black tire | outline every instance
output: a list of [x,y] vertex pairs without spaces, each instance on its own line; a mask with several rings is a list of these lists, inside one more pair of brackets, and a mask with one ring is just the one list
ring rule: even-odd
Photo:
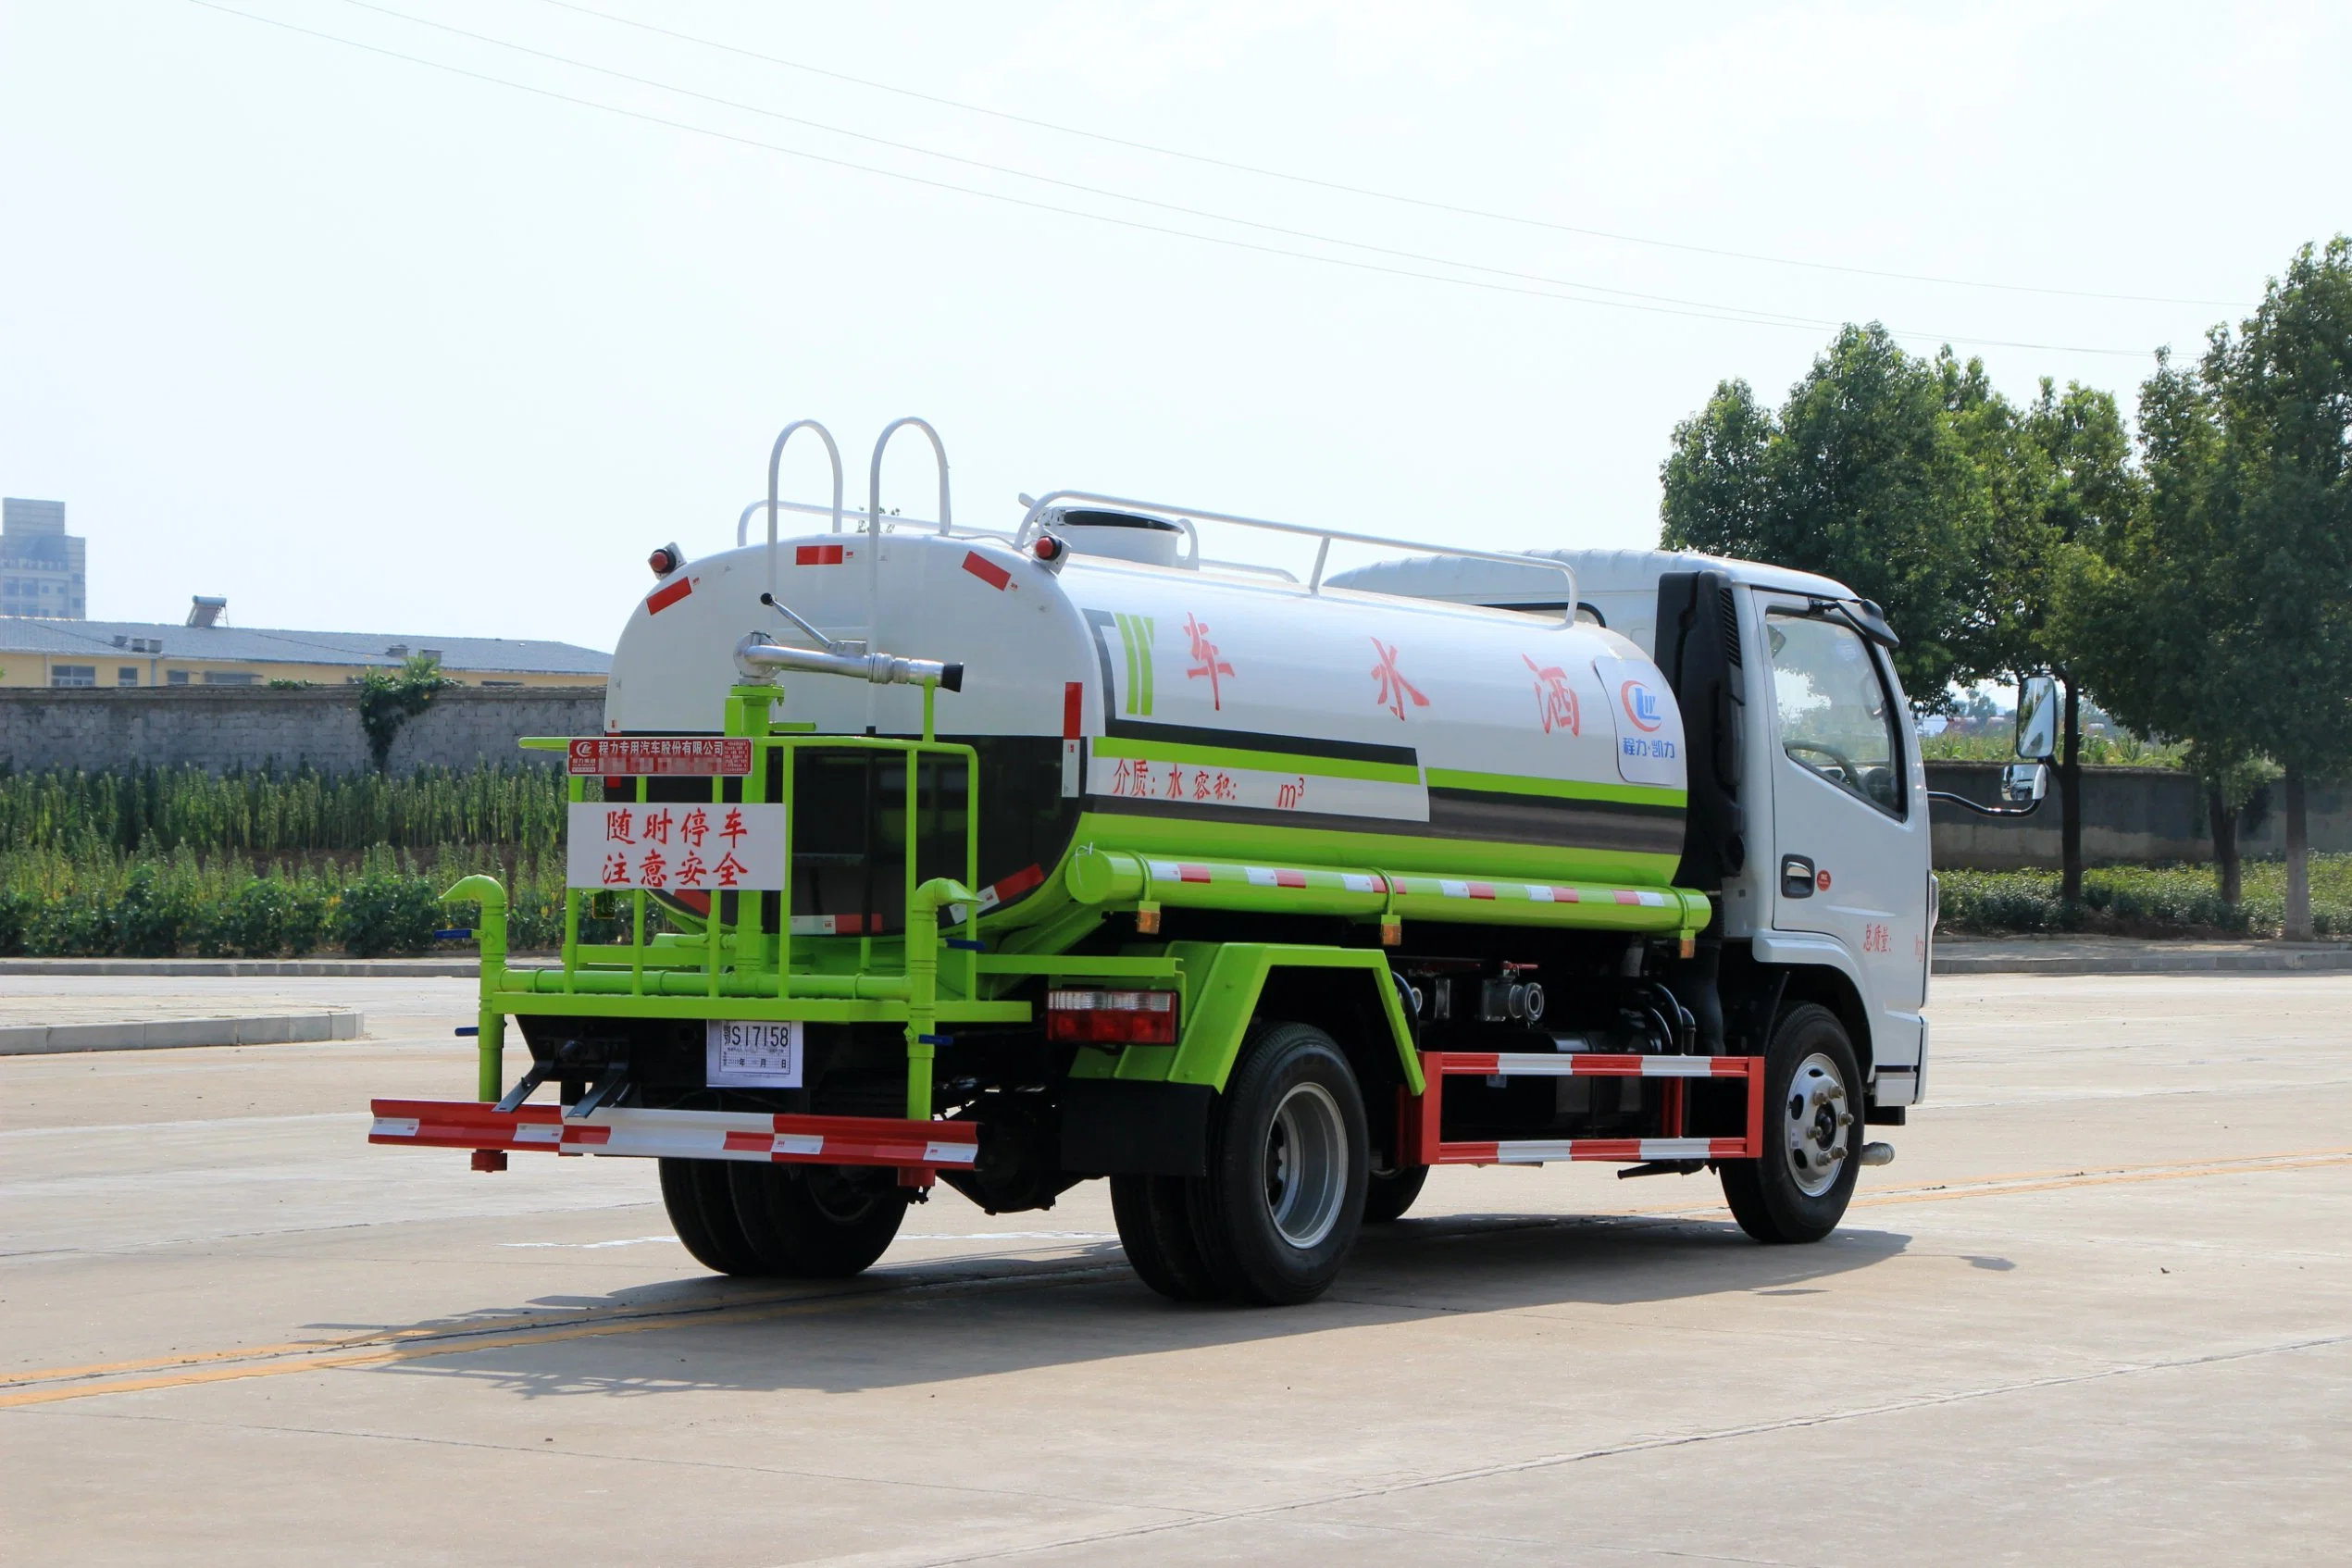
[[1354,1244],[1362,1222],[1370,1145],[1361,1094],[1351,1068],[1329,1036],[1307,1024],[1279,1023],[1252,1029],[1212,1121],[1207,1177],[1187,1183],[1192,1229],[1209,1272],[1228,1297],[1262,1304],[1299,1304],[1313,1300],[1330,1287]]
[[738,1162],[728,1173],[734,1208],[744,1235],[764,1273],[778,1277],[806,1279],[848,1277],[865,1270],[883,1254],[900,1228],[909,1199],[890,1168],[810,1164],[795,1165]]
[[1163,1176],[1122,1175],[1110,1177],[1113,1208],[1118,1232],[1131,1267],[1149,1288],[1175,1301],[1195,1302],[1218,1299],[1224,1292],[1206,1264],[1194,1236],[1185,1178]]
[[1429,1167],[1425,1165],[1408,1165],[1390,1170],[1374,1170],[1368,1176],[1363,1219],[1364,1224],[1385,1224],[1394,1222],[1407,1213],[1422,1192],[1429,1173]]
[[1740,1226],[1754,1239],[1770,1244],[1817,1242],[1836,1229],[1850,1200],[1860,1170],[1862,1084],[1855,1053],[1843,1024],[1825,1007],[1805,1002],[1786,1011],[1774,1029],[1765,1058],[1764,1147],[1761,1159],[1723,1162],[1719,1174],[1726,1201]]
[[697,1261],[714,1272],[732,1276],[755,1276],[765,1272],[738,1220],[730,1191],[726,1162],[664,1157],[658,1161],[660,1184],[665,1206],[678,1239]]

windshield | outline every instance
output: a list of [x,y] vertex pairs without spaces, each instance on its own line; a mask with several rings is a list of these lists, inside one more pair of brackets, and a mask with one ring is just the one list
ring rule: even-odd
[[1773,612],[1767,621],[1781,746],[1791,762],[1900,817],[1904,809],[1898,721],[1890,694],[1863,638],[1850,627],[1832,620]]

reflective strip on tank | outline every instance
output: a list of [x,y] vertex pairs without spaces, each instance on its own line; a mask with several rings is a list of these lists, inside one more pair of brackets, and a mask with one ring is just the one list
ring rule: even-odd
[[1524,884],[1525,895],[1529,902],[1547,903],[1574,903],[1580,902],[1580,894],[1577,889],[1567,887]]
[[1011,575],[1008,570],[976,552],[967,552],[962,563],[963,569],[1001,591],[1008,586],[1011,580]]
[[1041,884],[1045,877],[1039,865],[1033,864],[981,890],[977,900],[980,910],[987,911]]

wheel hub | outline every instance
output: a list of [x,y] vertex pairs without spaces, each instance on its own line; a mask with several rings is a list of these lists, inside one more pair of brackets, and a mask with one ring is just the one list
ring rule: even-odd
[[1853,1120],[1848,1090],[1836,1064],[1826,1053],[1815,1052],[1803,1059],[1792,1076],[1785,1114],[1785,1145],[1793,1178],[1807,1197],[1819,1197],[1829,1191],[1838,1178],[1840,1165],[1850,1156],[1849,1132]]
[[1344,1124],[1336,1099],[1319,1084],[1304,1083],[1293,1086],[1278,1104],[1268,1129],[1264,1168],[1266,1211],[1276,1229],[1289,1245],[1303,1250],[1318,1245],[1338,1224],[1349,1176]]

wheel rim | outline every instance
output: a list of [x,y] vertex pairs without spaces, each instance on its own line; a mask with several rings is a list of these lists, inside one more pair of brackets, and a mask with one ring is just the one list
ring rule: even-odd
[[870,1180],[863,1180],[842,1169],[811,1166],[803,1177],[811,1205],[826,1221],[837,1226],[850,1226],[863,1221],[874,1209],[877,1196]]
[[1293,1086],[1277,1106],[1268,1130],[1264,1169],[1265,1199],[1270,1220],[1284,1240],[1297,1249],[1311,1249],[1325,1238],[1338,1224],[1349,1174],[1344,1124],[1335,1097],[1320,1085],[1309,1083]]
[[1836,1063],[1825,1053],[1814,1052],[1803,1060],[1793,1074],[1784,1108],[1786,1156],[1795,1184],[1809,1197],[1819,1197],[1831,1190],[1850,1153],[1848,1134],[1853,1119],[1847,1089]]

